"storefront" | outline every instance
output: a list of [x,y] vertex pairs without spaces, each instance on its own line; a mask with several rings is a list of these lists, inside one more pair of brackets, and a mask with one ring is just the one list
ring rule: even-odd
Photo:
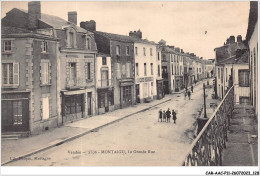
[[134,98],[134,84],[132,79],[130,80],[121,80],[119,85],[120,87],[120,108],[128,107],[129,106],[133,105],[134,101],[133,96]]
[[157,99],[161,99],[165,96],[163,86],[163,80],[161,79],[157,79]]
[[29,112],[29,97],[30,93],[28,92],[21,92],[17,93],[15,92],[11,92],[9,93],[2,93],[2,101],[1,99],[2,107],[1,115],[2,119],[2,132],[14,132],[29,131],[29,117],[30,119]]
[[107,88],[103,89],[97,89],[98,103],[98,114],[102,114],[106,112],[109,112],[114,110],[114,89],[112,88]]

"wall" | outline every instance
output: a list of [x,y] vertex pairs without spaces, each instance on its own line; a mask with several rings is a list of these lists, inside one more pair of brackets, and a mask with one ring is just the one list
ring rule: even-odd
[[[248,42],[250,53],[250,58],[249,56],[250,62],[250,78],[251,80],[250,79],[251,86],[250,84],[251,98],[251,102],[252,104],[255,108],[255,114],[258,115],[258,20],[255,25],[254,31],[251,37],[249,42]],[[253,58],[254,48],[255,50],[255,57],[256,55],[255,62]],[[252,56],[251,58],[251,54],[252,52]]]

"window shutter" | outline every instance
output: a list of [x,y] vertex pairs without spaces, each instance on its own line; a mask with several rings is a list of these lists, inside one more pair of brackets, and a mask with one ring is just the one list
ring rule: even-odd
[[14,40],[11,40],[11,51],[14,52],[15,51],[15,47]]
[[48,82],[50,85],[51,83],[51,63],[49,63],[48,66],[48,75],[49,73],[48,78],[49,79]]
[[19,63],[15,62],[14,64],[13,62],[13,84],[16,86],[20,85],[19,84]]

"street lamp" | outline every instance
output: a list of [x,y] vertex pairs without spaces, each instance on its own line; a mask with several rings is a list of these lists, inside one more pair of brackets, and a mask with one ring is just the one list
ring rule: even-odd
[[207,118],[206,111],[206,100],[205,87],[205,83],[203,83],[204,99],[204,118]]

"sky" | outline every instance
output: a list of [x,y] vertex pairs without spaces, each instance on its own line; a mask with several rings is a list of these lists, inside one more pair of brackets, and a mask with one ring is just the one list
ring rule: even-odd
[[[42,13],[58,16],[67,20],[67,11],[77,11],[78,17],[78,25],[83,21],[96,20],[97,30],[100,31],[118,34],[127,35],[132,31],[140,29],[144,39],[157,42],[162,39],[165,40],[167,45],[173,45],[184,50],[184,52],[195,53],[196,55],[205,59],[211,59],[215,57],[214,48],[222,46],[228,37],[232,35],[236,36],[241,35],[244,40],[247,30],[249,11],[249,1],[231,1],[223,2],[207,1],[196,2],[192,1],[188,2],[172,1],[150,1],[136,2],[118,1],[114,2],[102,1],[95,2],[77,1],[61,1],[57,2],[51,1],[41,1],[41,9]],[[28,2],[1,1],[1,19],[9,11],[13,8],[19,8],[28,10]]]

